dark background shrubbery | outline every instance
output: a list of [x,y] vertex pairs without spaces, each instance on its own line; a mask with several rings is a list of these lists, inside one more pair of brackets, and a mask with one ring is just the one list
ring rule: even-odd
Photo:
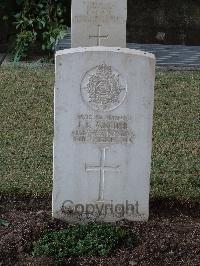
[[192,45],[200,45],[200,0],[128,0],[128,34],[127,32],[128,41],[132,42],[147,43],[181,44]]
[[0,0],[1,12],[0,17],[1,15],[1,34],[0,39],[2,43],[6,43],[6,46],[14,46],[13,53],[13,57],[14,61],[17,61],[24,57],[33,45],[37,47],[37,50],[42,50],[47,52],[50,54],[52,53],[54,46],[58,39],[62,38],[66,34],[67,30],[67,26],[69,22],[70,17],[68,16],[67,11],[70,10],[70,1],[62,0],[18,0],[14,1]]

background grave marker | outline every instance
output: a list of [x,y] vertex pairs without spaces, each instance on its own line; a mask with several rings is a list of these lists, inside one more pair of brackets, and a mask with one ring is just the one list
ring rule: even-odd
[[122,47],[126,47],[126,32],[127,10],[127,0],[101,0],[97,1],[93,0],[72,0],[72,19],[71,24],[72,30],[71,37],[72,47],[81,47],[100,46]]

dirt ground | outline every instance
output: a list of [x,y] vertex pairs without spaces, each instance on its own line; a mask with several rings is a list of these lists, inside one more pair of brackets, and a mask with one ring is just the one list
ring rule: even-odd
[[[200,204],[180,203],[172,200],[168,201],[155,200],[151,202],[150,207],[151,212],[149,221],[137,223],[133,222],[122,222],[122,224],[132,230],[136,236],[137,240],[136,247],[129,249],[122,249],[120,248],[107,257],[90,257],[68,258],[66,260],[65,265],[127,265],[131,266],[140,265],[192,265],[190,266],[200,265]],[[66,228],[68,225],[60,221],[51,219],[51,198],[39,199],[26,199],[0,197],[0,218],[9,222],[8,226],[0,225],[0,266],[17,265],[54,265],[52,258],[42,257],[34,257],[31,255],[32,251],[32,243],[39,238],[45,230],[56,230]]]

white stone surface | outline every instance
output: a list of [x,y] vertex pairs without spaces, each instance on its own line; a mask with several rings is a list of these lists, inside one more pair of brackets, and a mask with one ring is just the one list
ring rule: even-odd
[[[81,47],[101,46],[118,47],[126,47],[126,31],[127,9],[127,0],[97,0],[99,1],[91,0],[72,0],[72,20],[71,24],[72,32],[72,48]],[[99,38],[96,36],[101,36]]]
[[153,100],[154,91],[155,59],[153,55],[139,51],[124,48],[93,47],[89,48],[76,48],[68,50],[58,51],[56,55],[55,111],[54,161],[53,204],[53,216],[67,221],[75,222],[92,220],[115,221],[124,218],[130,220],[147,220],[149,213],[149,185],[151,162],[152,132]]

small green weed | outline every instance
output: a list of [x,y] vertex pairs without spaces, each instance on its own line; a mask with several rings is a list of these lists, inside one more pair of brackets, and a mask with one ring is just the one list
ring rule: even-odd
[[36,256],[44,255],[51,256],[55,259],[56,262],[62,263],[65,257],[70,256],[96,255],[105,256],[109,254],[114,249],[121,245],[128,247],[132,246],[135,241],[133,236],[131,236],[130,232],[123,228],[108,224],[89,224],[85,225],[75,225],[71,226],[67,229],[59,231],[49,232],[42,237],[39,241],[34,243],[34,247],[33,254]]
[[8,222],[4,220],[0,219],[0,226],[4,226],[8,227],[9,226],[9,222]]

